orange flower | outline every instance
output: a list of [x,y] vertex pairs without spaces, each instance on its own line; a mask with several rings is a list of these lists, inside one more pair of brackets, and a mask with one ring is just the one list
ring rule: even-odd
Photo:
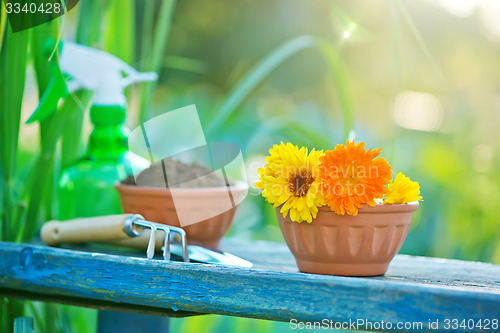
[[334,150],[326,151],[324,156],[320,157],[321,164],[319,178],[321,182],[321,188],[325,199],[331,210],[341,215],[349,214],[354,216],[358,214],[358,209],[367,204],[371,206],[376,206],[375,198],[381,198],[388,190],[386,185],[392,181],[392,173],[391,168],[386,159],[380,157],[376,158],[380,153],[382,148],[365,150],[365,144],[362,142],[356,145],[354,139],[351,143],[347,140],[345,145],[337,145]]

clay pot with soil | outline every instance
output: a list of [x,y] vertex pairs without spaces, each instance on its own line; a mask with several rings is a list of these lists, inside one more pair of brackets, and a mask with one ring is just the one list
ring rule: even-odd
[[[218,248],[220,241],[231,225],[239,203],[247,193],[248,185],[242,182],[226,182],[220,175],[203,166],[196,164],[187,164],[171,159],[165,159],[163,165],[158,163],[143,171],[135,179],[131,177],[117,184],[116,187],[120,194],[123,211],[129,213],[141,214],[147,220],[183,228],[186,232],[188,242],[214,248]],[[176,184],[168,183],[168,178],[177,180]]]

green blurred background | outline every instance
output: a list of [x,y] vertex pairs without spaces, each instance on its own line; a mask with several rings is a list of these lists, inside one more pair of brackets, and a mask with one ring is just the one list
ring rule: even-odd
[[[11,192],[23,192],[23,183],[40,154],[44,138],[44,125],[23,125],[38,103],[39,74],[33,40],[36,34],[57,34],[62,26],[62,37],[112,52],[140,70],[159,68],[160,77],[150,103],[145,102],[145,84],[130,90],[128,124],[131,129],[143,120],[189,104],[196,104],[208,141],[229,141],[241,145],[245,159],[249,182],[253,185],[268,149],[280,140],[327,150],[345,141],[343,113],[347,100],[355,119],[356,139],[374,147],[384,147],[382,155],[389,160],[395,173],[401,171],[420,184],[424,200],[413,221],[410,232],[400,253],[500,263],[500,157],[499,153],[500,89],[499,43],[500,39],[500,4],[495,0],[386,0],[382,1],[296,0],[179,0],[175,5],[166,49],[153,47],[158,44],[149,31],[161,25],[168,16],[162,16],[162,1],[113,1],[83,0],[81,4],[56,22],[35,29],[31,32],[22,105],[16,172]],[[266,203],[254,187],[241,205],[229,235],[236,237],[283,242],[272,206]],[[95,310],[27,303],[20,306],[26,314],[34,316],[40,332],[93,332],[95,331]],[[329,42],[340,59],[333,76],[328,63],[317,48],[306,48],[282,61],[246,94],[240,83],[259,73],[255,66],[280,45],[301,35],[318,36]],[[172,332],[217,332],[224,329],[240,332],[288,331],[288,324],[218,316],[172,319]],[[55,180],[63,163],[84,153],[89,132],[88,113],[81,110],[73,124],[83,130],[74,141],[74,156],[64,156],[62,144],[54,145],[53,167],[49,172]],[[41,199],[42,207],[27,223],[35,229],[45,220],[52,217],[57,200],[53,195],[53,183]],[[233,103],[225,119],[212,123],[217,113],[226,107],[231,96],[240,96],[241,103]],[[20,203],[31,201],[25,194],[18,196]],[[6,211],[4,206],[2,222],[6,223]],[[2,53],[9,53],[4,42]],[[16,218],[23,214],[13,210]]]

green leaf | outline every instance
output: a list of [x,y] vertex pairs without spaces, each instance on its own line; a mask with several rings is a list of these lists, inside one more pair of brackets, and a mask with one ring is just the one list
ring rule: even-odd
[[57,41],[59,33],[59,20],[53,20],[40,26],[35,27],[31,29],[30,49],[32,54],[33,64],[35,71],[39,98],[42,96],[50,81],[51,77],[49,59],[44,53],[44,46],[48,38],[52,38]]
[[0,240],[12,240],[13,236],[11,232],[13,222],[14,208],[16,205],[17,196],[14,191],[16,168],[17,151],[21,116],[21,108],[24,89],[27,62],[28,58],[28,45],[30,30],[23,31],[16,33],[12,33],[10,29],[6,29],[3,46],[0,52],[0,174],[2,193],[2,224]]
[[1,1],[0,6],[0,50],[1,52],[3,41],[3,39],[5,31],[7,24],[7,16],[4,3],[5,2]]
[[78,22],[76,34],[76,42],[80,44],[85,45],[91,46],[99,41],[101,34],[101,16],[103,8],[102,1],[98,0],[86,0],[84,1],[80,1],[78,6],[79,10],[78,17]]
[[354,137],[355,126],[354,123],[354,114],[350,92],[348,88],[348,79],[341,59],[332,44],[323,39],[317,38],[316,41],[316,47],[324,57],[327,63],[335,81],[341,109],[343,122],[344,136],[346,139],[350,139]]
[[154,33],[153,26],[155,14],[155,1],[151,0],[149,1],[144,1],[143,4],[142,29],[141,34],[141,42],[140,57],[141,69],[145,68],[149,62],[150,56],[151,56],[152,42],[153,42],[151,37]]
[[104,50],[116,56],[132,66],[134,60],[135,40],[135,15],[134,0],[108,0],[106,11],[106,26],[104,30],[106,33],[104,39]]
[[[143,63],[142,71],[149,71],[158,72],[161,67],[168,39],[176,2],[176,0],[162,0],[157,20],[152,46],[152,50],[147,62]],[[145,120],[150,107],[156,82],[145,82],[141,84],[139,120],[141,123]],[[153,20],[153,16],[148,19]],[[147,38],[147,36],[143,36],[143,38]]]
[[33,168],[36,172],[32,173],[31,177],[27,184],[25,194],[28,199],[28,206],[26,218],[21,227],[22,229],[18,236],[18,240],[23,241],[28,241],[32,239],[38,227],[37,223],[39,217],[40,207],[43,201],[49,197],[52,191],[51,185],[54,174],[54,162],[56,151],[57,143],[61,136],[65,127],[67,126],[70,113],[75,112],[73,103],[68,100],[52,115],[41,147],[41,151]]

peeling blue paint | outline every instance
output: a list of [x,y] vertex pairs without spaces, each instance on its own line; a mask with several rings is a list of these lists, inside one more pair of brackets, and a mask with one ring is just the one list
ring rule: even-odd
[[31,247],[27,247],[23,249],[22,250],[19,256],[19,264],[23,269],[27,269],[32,263],[33,254],[33,250]]
[[320,321],[324,319],[339,321],[362,319],[371,321],[400,322],[443,320],[447,318],[480,319],[500,318],[500,267],[494,265],[404,256],[396,257],[386,276],[371,278],[354,278],[306,274],[298,272],[291,256],[284,245],[258,245],[238,241],[230,251],[255,263],[252,269],[145,259],[111,255],[96,255],[92,253],[39,246],[0,243],[0,287],[9,289],[55,296],[71,296],[81,299],[99,301],[105,300],[123,304],[131,304],[171,310],[221,314],[284,321],[294,318],[304,321]]

